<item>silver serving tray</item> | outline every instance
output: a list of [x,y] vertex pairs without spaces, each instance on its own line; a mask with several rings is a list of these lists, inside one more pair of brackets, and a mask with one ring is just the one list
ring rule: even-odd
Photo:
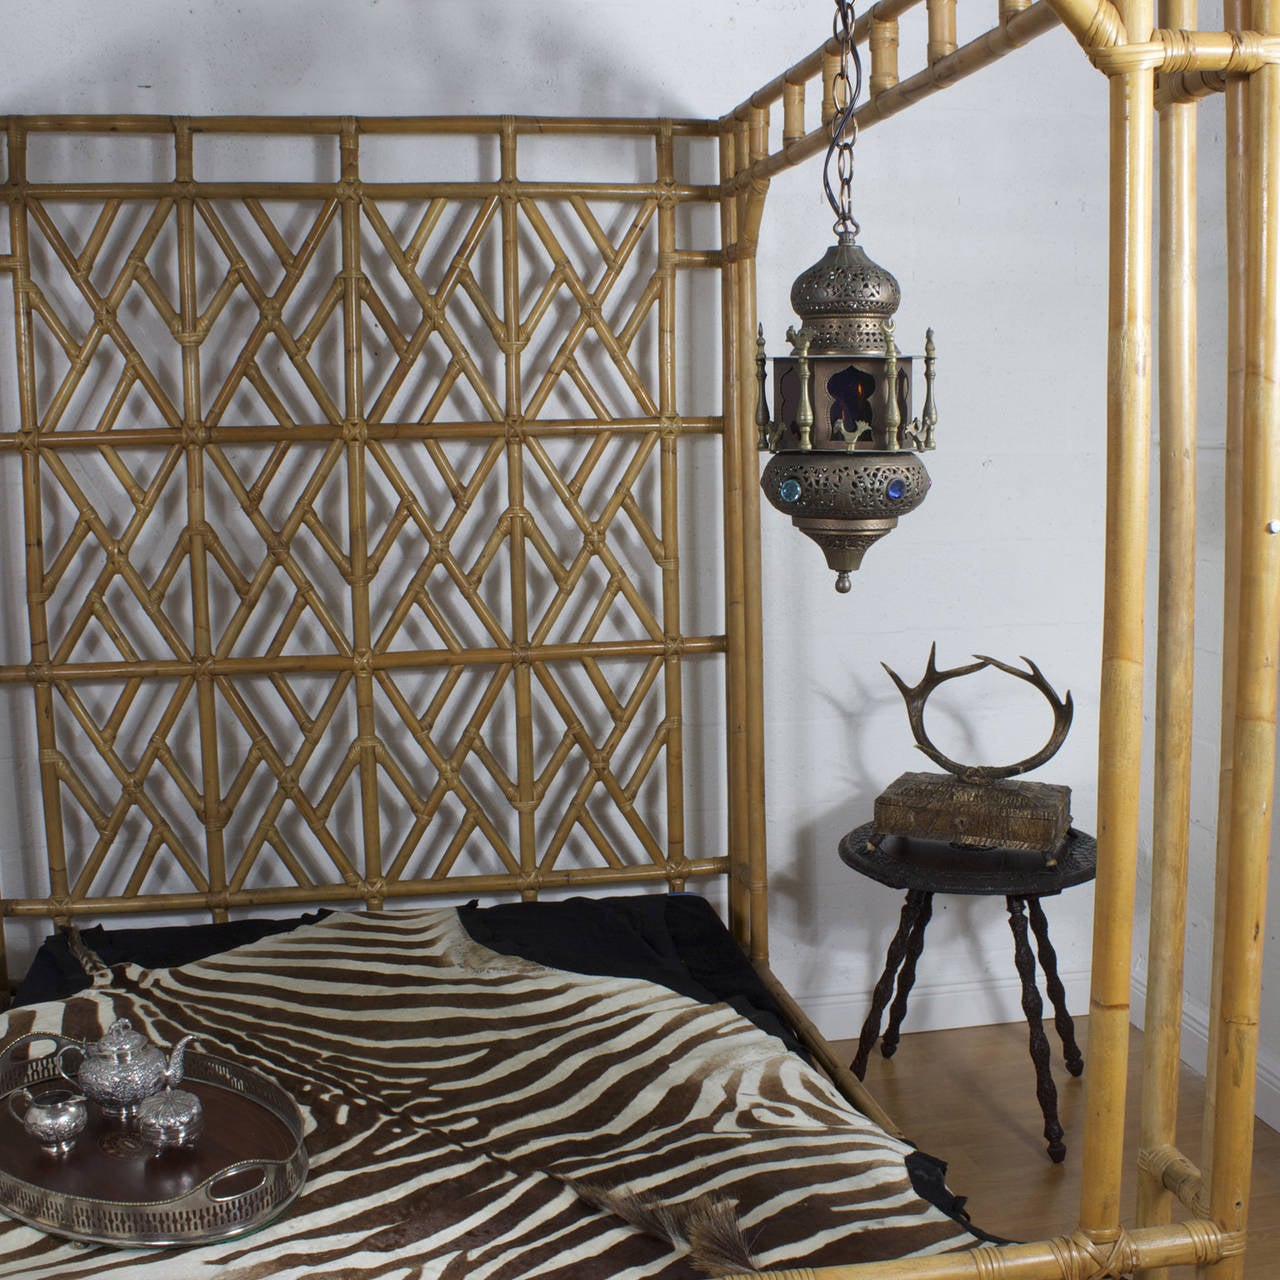
[[16,1039],[0,1057],[0,1211],[48,1233],[80,1241],[131,1246],[184,1246],[230,1238],[259,1228],[279,1214],[301,1191],[307,1171],[303,1118],[294,1100],[275,1084],[237,1064],[209,1055],[188,1053],[183,1086],[200,1096],[206,1119],[205,1135],[193,1151],[171,1150],[157,1154],[140,1142],[136,1129],[89,1103],[89,1123],[69,1153],[55,1156],[37,1145],[25,1132],[6,1104],[9,1094],[23,1087],[36,1094],[62,1080],[52,1054],[16,1061],[15,1049],[45,1041],[59,1046],[78,1042],[51,1033],[36,1033]]

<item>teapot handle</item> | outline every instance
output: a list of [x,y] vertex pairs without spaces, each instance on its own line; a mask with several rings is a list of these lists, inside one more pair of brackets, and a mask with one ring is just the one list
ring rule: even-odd
[[85,1056],[85,1052],[81,1045],[73,1043],[63,1045],[55,1055],[55,1061],[60,1075],[71,1083],[79,1086],[79,1082],[76,1076],[69,1074],[63,1063],[63,1056],[68,1052],[74,1051],[82,1054],[82,1064]]
[[[27,1089],[23,1088],[15,1091],[8,1096],[8,1103],[10,1111],[19,1122],[23,1121],[26,1111],[31,1105],[34,1100],[31,1094]],[[22,1100],[25,1104],[23,1113],[19,1113],[15,1106],[15,1101]]]

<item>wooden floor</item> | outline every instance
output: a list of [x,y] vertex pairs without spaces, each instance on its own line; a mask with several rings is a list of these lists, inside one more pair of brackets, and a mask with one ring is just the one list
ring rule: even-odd
[[[1037,1240],[1070,1232],[1078,1221],[1084,1080],[1069,1077],[1057,1059],[1054,1073],[1068,1153],[1063,1164],[1054,1166],[1045,1152],[1024,1023],[905,1035],[892,1060],[873,1053],[865,1082],[910,1139],[922,1149],[949,1162],[948,1182],[954,1192],[966,1196],[972,1221],[986,1231],[1012,1239]],[[1258,1121],[1255,1130],[1255,1158],[1245,1273],[1248,1280],[1276,1280],[1280,1275],[1280,1134]],[[1124,1221],[1133,1224],[1135,1199],[1134,1155],[1137,1145],[1136,1097],[1141,1071],[1141,1033],[1134,1030],[1130,1066],[1130,1105],[1127,1109]],[[1184,1065],[1180,1103],[1180,1147],[1193,1161],[1200,1161],[1201,1080]],[[1087,1019],[1077,1023],[1088,1072]],[[1169,1280],[1192,1280],[1194,1268],[1171,1269]],[[856,1041],[835,1042],[845,1060],[852,1057]]]

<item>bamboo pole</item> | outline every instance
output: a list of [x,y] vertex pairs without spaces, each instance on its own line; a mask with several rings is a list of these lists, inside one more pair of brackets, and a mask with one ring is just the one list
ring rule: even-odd
[[[899,43],[899,30],[897,20],[872,23],[868,40],[870,57],[869,94],[874,98],[895,86],[899,81],[898,47]],[[787,142],[800,141],[796,138],[783,140]]]
[[342,290],[342,320],[344,355],[344,434],[346,445],[352,639],[358,740],[353,746],[357,758],[367,907],[375,911],[382,906],[381,820],[378,787],[377,726],[373,697],[372,638],[365,424],[361,292],[362,283],[359,178],[359,139],[354,120],[345,123],[340,140],[342,180],[349,185],[341,200]]
[[[494,421],[402,422],[391,420],[367,424],[367,437],[371,442],[403,440],[415,441],[507,438],[508,424]],[[117,451],[135,448],[153,449],[185,444],[182,428],[141,428],[111,428],[109,447]],[[574,418],[536,420],[519,418],[509,428],[527,438],[598,434],[600,421]],[[211,446],[240,444],[273,444],[272,428],[227,425],[206,427],[206,442]],[[42,437],[41,451],[56,453],[81,450],[100,450],[105,446],[102,432],[60,430]],[[311,442],[341,440],[344,428],[338,423],[293,423],[289,430],[291,440]],[[681,435],[719,435],[723,428],[722,417],[681,417],[677,426]],[[652,417],[610,419],[610,434],[642,434],[654,431]],[[22,448],[21,432],[0,434],[0,446],[16,449]],[[718,267],[718,262],[699,263],[695,265]],[[683,255],[677,254],[677,266]]]
[[[1225,87],[1225,227],[1227,270],[1227,364],[1223,498],[1224,525],[1221,707],[1215,865],[1213,954],[1211,973],[1211,1010],[1220,1007],[1228,875],[1230,817],[1233,802],[1234,748],[1238,676],[1243,514],[1239,496],[1243,491],[1243,428],[1245,385],[1245,345],[1247,284],[1245,175],[1246,118],[1244,81],[1233,78]],[[1214,1105],[1221,1054],[1220,1019],[1210,1016],[1206,1069],[1203,1144],[1205,1172],[1211,1173],[1214,1148]],[[1247,0],[1224,0],[1224,21],[1244,21]]]
[[[866,128],[901,111],[958,80],[978,71],[1058,25],[1059,20],[1048,0],[1037,0],[1034,4],[921,71],[865,102],[854,114],[859,128]],[[810,131],[800,141],[787,145],[734,176],[733,180],[739,187],[770,178],[805,161],[824,150],[829,143],[827,95],[824,90],[824,119],[822,125]],[[824,86],[828,82],[824,71]]]
[[1280,59],[1280,40],[1252,31],[1233,30],[1216,32],[1158,29],[1150,41],[1126,43],[1090,49],[1091,62],[1106,74],[1113,75],[1148,67],[1171,74],[1220,72],[1229,75],[1244,75]]
[[[719,194],[714,186],[680,183],[666,191],[658,183],[608,182],[557,182],[520,181],[520,193],[532,200],[567,199],[576,196],[595,200],[642,201],[663,197],[683,202],[709,202]],[[113,199],[151,201],[179,198],[185,190],[175,182],[81,183],[26,183],[24,192],[41,201],[79,201],[100,202]],[[340,182],[211,182],[197,182],[195,190],[201,199],[212,201],[231,200],[279,200],[316,201],[338,197],[343,193]],[[363,182],[360,189],[369,200],[471,200],[502,195],[500,184],[492,181],[458,182]]]
[[1204,1173],[1174,1145],[1163,1145],[1139,1151],[1138,1165],[1140,1174],[1152,1177],[1197,1217],[1206,1217],[1209,1211],[1205,1193]]
[[[722,124],[734,117],[742,117],[751,107],[770,107],[782,98],[787,84],[804,83],[819,77],[827,84],[838,66],[840,53],[839,43],[833,36],[765,85],[758,89],[731,111],[721,117]],[[865,41],[874,22],[892,22],[920,4],[923,0],[879,0],[856,17],[853,34],[855,44]],[[824,94],[823,124],[830,120],[825,108],[827,99]]]
[[[221,893],[227,886],[225,827],[219,754],[215,678],[208,664],[213,654],[205,484],[204,446],[207,436],[203,423],[200,372],[200,341],[194,197],[186,194],[177,200],[183,394],[183,431],[187,472],[188,532],[193,643],[192,654],[196,667],[195,685],[199,730],[201,777],[200,809],[205,832],[206,873],[211,891]],[[193,139],[189,129],[179,127],[175,135],[175,174],[180,182],[193,181]],[[214,921],[226,921],[226,910],[215,907]]]
[[805,82],[789,83],[784,86],[784,109],[783,142],[786,146],[802,138],[805,133]]
[[[502,243],[505,335],[505,413],[508,426],[522,416],[524,409],[520,332],[520,297],[519,204],[514,191],[517,174],[517,136],[514,119],[507,117],[501,135],[501,173],[507,188],[502,200]],[[508,531],[512,642],[517,651],[528,648],[531,642],[528,585],[528,530],[525,515],[524,445],[518,434],[507,431],[507,504],[512,514]],[[532,663],[517,660],[514,671],[515,685],[519,850],[522,876],[533,876],[538,865],[536,810]],[[521,894],[526,901],[537,895],[529,888]]]
[[[750,958],[757,963],[768,963],[768,889],[765,808],[764,667],[759,467],[755,422],[755,344],[757,321],[755,254],[768,186],[768,182],[756,179],[740,195],[737,251],[732,269],[737,273],[736,351],[739,364],[734,418],[726,423],[726,434],[737,434],[740,444],[743,537],[744,655],[746,665],[745,698],[747,869],[751,922]],[[768,153],[768,108],[752,107],[749,113],[745,155],[740,147],[745,137],[739,128],[738,166],[750,169]]]
[[[579,887],[666,882],[673,868],[655,865],[625,865],[582,868],[540,868],[526,877],[503,874],[450,875],[437,878],[414,877],[373,885],[357,877],[349,883],[302,884],[264,888],[231,888],[215,896],[206,892],[142,893],[130,897],[84,896],[73,898],[9,898],[0,903],[0,913],[7,918],[76,918],[212,910],[219,908],[345,902],[362,905],[367,897],[377,892],[389,899],[407,899],[567,887]],[[675,871],[686,878],[725,875],[730,869],[728,857],[685,860]]]
[[[756,265],[753,257],[739,260],[739,394],[736,430],[742,440],[743,490],[745,632],[744,645],[747,666],[746,707],[748,870],[752,921],[750,958],[758,963],[768,961],[768,886],[765,811],[764,663],[762,627],[762,570],[761,565],[759,464],[755,453],[754,390],[751,384],[754,367],[753,341],[756,329]],[[757,209],[763,204],[763,191],[754,197]],[[748,220],[758,220],[759,212],[751,211]]]
[[[401,669],[499,665],[527,660],[539,663],[573,662],[594,656],[600,658],[662,655],[667,649],[666,641],[645,639],[630,641],[602,641],[532,645],[527,649],[466,647],[380,652],[370,655],[369,665],[375,672]],[[205,667],[215,676],[270,674],[280,669],[281,659],[277,653],[260,656],[216,657],[199,666],[192,660],[179,659],[129,662],[112,660],[46,664],[39,673],[61,683],[82,680],[117,680],[140,676],[170,678],[193,675]],[[349,655],[310,654],[289,658],[293,669],[315,673],[353,672],[355,660]],[[723,653],[727,647],[726,636],[683,636],[680,643],[686,655]],[[34,677],[31,665],[0,667],[0,683],[30,682]]]
[[1113,1249],[1102,1249],[1079,1232],[1036,1243],[980,1246],[968,1251],[921,1257],[840,1265],[761,1271],[746,1275],[727,1275],[723,1280],[1112,1280],[1142,1270],[1193,1261],[1212,1262],[1225,1257],[1238,1257],[1244,1246],[1243,1238],[1223,1232],[1211,1221],[1194,1220],[1165,1227],[1140,1228],[1124,1235]]
[[[1152,133],[1154,72],[1145,70],[1110,79],[1110,261],[1105,579],[1099,719],[1098,856],[1089,1029],[1089,1069],[1085,1082],[1086,1135],[1082,1158],[1081,1231],[1097,1242],[1114,1239],[1120,1229],[1120,1198],[1129,1026],[1130,965],[1137,855],[1142,733],[1145,577],[1150,416]],[[1153,24],[1151,0],[1125,0],[1124,23],[1131,37],[1145,40]]]
[[[1241,575],[1232,789],[1229,827],[1220,998],[1215,1014],[1218,1027],[1210,1201],[1213,1218],[1230,1231],[1244,1231],[1250,1189],[1261,972],[1276,749],[1277,637],[1280,632],[1280,218],[1276,212],[1280,201],[1280,66],[1268,66],[1250,76],[1246,89],[1246,303],[1241,506]],[[1253,22],[1264,32],[1280,31],[1280,0],[1253,0]],[[1233,1260],[1221,1265],[1214,1275],[1236,1280],[1243,1275],[1243,1263]]]
[[[1168,104],[1161,109],[1159,121],[1159,443],[1160,523],[1152,890],[1150,912],[1139,1150],[1150,1151],[1175,1144],[1185,942],[1193,712],[1196,526],[1196,107],[1189,104]],[[1169,1222],[1174,1198],[1158,1171],[1143,1169],[1140,1161],[1137,1210],[1140,1226]],[[1196,23],[1196,0],[1160,0],[1163,25],[1190,28]]]
[[928,32],[926,57],[927,63],[931,66],[943,58],[955,52],[957,47],[956,26],[956,0],[926,0]]
[[[832,49],[823,49],[821,61],[821,131],[828,132],[837,111],[835,84],[842,64],[839,52]],[[753,108],[757,105],[753,99],[748,110]]]
[[1140,24],[1140,35],[1135,37],[1134,30],[1128,27],[1128,19],[1131,9],[1125,5],[1118,6],[1109,0],[1049,0],[1064,26],[1073,34],[1084,49],[1091,55],[1099,49],[1119,45],[1135,39],[1146,40],[1152,28],[1150,23]]
[[[57,747],[54,720],[54,690],[47,667],[51,658],[43,543],[43,517],[40,504],[41,479],[40,430],[36,385],[35,348],[32,315],[28,209],[23,202],[10,203],[10,248],[16,267],[13,277],[18,364],[17,386],[21,429],[24,503],[27,514],[25,558],[27,615],[31,641],[31,674],[35,675],[33,686],[47,860],[50,878],[50,895],[56,900],[65,900],[69,893],[65,837],[61,803],[61,757]],[[26,180],[27,141],[25,132],[12,122],[8,129],[8,166],[10,183],[20,184]],[[66,920],[65,912],[55,908],[54,919]]]
[[721,199],[721,241],[725,254],[732,257],[721,272],[722,403],[725,420],[722,455],[725,565],[724,578],[727,657],[725,670],[728,773],[729,924],[737,941],[750,954],[752,917],[750,896],[749,761],[747,725],[746,592],[745,584],[744,467],[742,452],[746,445],[738,418],[743,363],[739,349],[740,278],[731,259],[736,258],[739,230],[738,200],[729,193],[737,166],[736,129],[731,123],[722,131],[720,147]]
[[[676,379],[676,269],[673,262],[676,243],[676,210],[672,204],[661,204],[658,213],[659,270],[658,379],[658,402],[662,433],[660,449],[660,493],[662,600],[663,636],[674,643],[680,634],[679,473],[677,384]],[[679,644],[672,643],[665,657],[663,670],[667,809],[667,857],[683,862],[685,851],[685,806],[683,736],[683,656]],[[657,174],[660,183],[675,184],[673,134],[661,134],[656,144]],[[683,880],[672,879],[670,886],[674,891],[684,888]]]
[[[1118,1261],[1099,1251],[1079,1233],[1032,1244],[997,1246],[987,1245],[965,1252],[932,1257],[754,1273],[756,1280],[998,1280],[1102,1280],[1131,1275],[1130,1267],[1165,1266],[1196,1258],[1216,1259],[1239,1252],[1244,1247],[1241,1239],[1223,1236],[1211,1222],[1191,1220],[1157,1234],[1158,1228],[1140,1229],[1125,1237]],[[729,1276],[725,1280],[748,1280],[747,1276]]]
[[1224,90],[1228,82],[1226,77],[1221,71],[1196,71],[1179,73],[1162,73],[1157,81],[1156,104],[1158,108],[1168,103],[1196,101]]
[[[340,135],[352,128],[359,135],[501,135],[507,128],[519,135],[616,135],[659,136],[663,130],[663,122],[651,117],[427,116],[217,116],[183,117],[138,114],[104,115],[48,114],[25,115],[0,115],[0,129],[15,125],[26,133],[131,134],[169,134],[181,126],[195,134]],[[714,138],[718,134],[718,122],[695,118],[673,118],[669,124],[676,135]]]

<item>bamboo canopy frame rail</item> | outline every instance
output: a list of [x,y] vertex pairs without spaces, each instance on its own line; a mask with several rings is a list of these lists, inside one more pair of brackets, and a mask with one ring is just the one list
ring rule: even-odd
[[[988,64],[1062,21],[1106,80],[1111,106],[1111,243],[1107,432],[1107,523],[1099,752],[1099,860],[1080,1226],[1053,1240],[932,1258],[773,1273],[782,1280],[1110,1280],[1187,1264],[1228,1280],[1243,1275],[1275,735],[1277,637],[1280,627],[1280,327],[1280,0],[1227,0],[1223,32],[1198,32],[1192,0],[1081,0],[1000,0],[995,27],[958,48],[954,0],[928,0],[924,69],[903,78],[898,71],[898,19],[919,0],[880,0],[858,19],[857,37],[870,51],[869,97],[857,114],[864,128]],[[522,497],[541,434],[595,429],[611,441],[632,433],[663,460],[661,491],[671,499],[676,452],[688,429],[722,440],[725,586],[723,632],[682,635],[673,502],[640,531],[663,580],[656,607],[628,596],[643,633],[613,642],[667,698],[660,726],[626,780],[608,767],[619,742],[591,743],[550,665],[577,661],[620,724],[631,701],[606,691],[597,629],[568,641],[535,635],[517,589],[513,638],[449,646],[447,671],[473,661],[515,676],[520,767],[507,777],[473,719],[461,755],[431,757],[448,791],[468,750],[487,757],[524,834],[504,882],[530,894],[558,880],[668,879],[728,870],[731,924],[774,988],[768,969],[759,510],[753,421],[756,242],[771,177],[822,150],[833,111],[837,49],[826,43],[715,122],[601,122],[600,129],[654,140],[656,183],[524,189],[515,175],[516,140],[548,129],[591,134],[595,121],[274,121],[277,130],[338,137],[344,163],[337,183],[297,187],[296,196],[331,202],[344,256],[328,306],[343,317],[346,399],[297,433],[348,459],[351,494],[385,427],[361,400],[359,325],[362,305],[361,198],[492,199],[510,269],[517,222],[537,200],[568,199],[612,271],[626,246],[581,209],[593,196],[635,199],[657,223],[657,263],[646,296],[657,313],[657,389],[632,376],[631,346],[645,319],[594,329],[642,407],[629,415],[613,412],[567,351],[557,370],[575,380],[593,412],[551,420],[527,413],[519,360],[524,311],[509,268],[501,306],[482,315],[504,354],[504,391],[469,418],[427,413],[395,427],[436,447],[482,423],[510,466],[505,537],[518,522],[510,571],[537,540]],[[1227,508],[1215,959],[1205,1169],[1198,1169],[1176,1149],[1174,1104],[1183,930],[1185,897],[1194,507],[1193,477],[1196,264],[1194,115],[1198,100],[1220,90],[1227,99],[1228,482],[1243,496]],[[1119,1204],[1141,748],[1152,326],[1155,113],[1159,112],[1161,534],[1157,655],[1155,896],[1163,925],[1153,932],[1147,1040],[1138,1225],[1124,1228]],[[220,431],[199,399],[200,346],[191,231],[204,199],[270,200],[281,187],[200,189],[189,166],[191,136],[204,128],[255,133],[256,122],[65,118],[9,122],[10,251],[0,264],[14,279],[19,350],[28,350],[40,298],[27,276],[27,232],[42,197],[23,177],[23,142],[30,131],[174,131],[176,179],[140,194],[176,208],[184,268],[177,309],[185,398],[163,425],[164,443],[198,470]],[[599,873],[558,872],[529,834],[540,797],[528,726],[536,677],[567,725],[566,754],[579,749],[650,858],[629,864],[580,794],[570,809],[604,855]],[[727,705],[728,855],[698,863],[683,855],[679,712],[684,661],[698,652],[723,655]],[[324,663],[361,692],[346,778],[362,778],[364,835],[377,837],[379,813],[369,782],[386,768],[369,699],[394,663],[431,666],[431,647],[406,656],[377,651],[360,597],[382,549],[354,519],[349,557],[303,512],[295,522],[337,558],[355,600],[353,640]],[[502,178],[489,186],[359,189],[359,136],[393,131],[488,132],[502,140]],[[723,418],[681,419],[675,399],[674,274],[702,267],[721,273]],[[32,685],[38,703],[46,825],[58,831],[60,788],[75,787],[51,738],[50,685],[73,674],[43,629],[39,527],[27,540],[33,663],[0,674]],[[40,432],[30,367],[23,365],[21,429],[0,441],[21,456],[29,504],[39,511],[35,470],[95,444],[83,433]],[[197,646],[159,676],[196,685],[203,726],[243,656],[215,653],[202,615]],[[139,903],[136,882],[120,897],[87,905],[54,861],[49,895],[2,902],[5,914],[127,910]],[[719,137],[720,185],[709,190],[675,182],[670,144],[680,136]],[[668,852],[649,850],[634,801],[659,756],[666,760]],[[333,885],[308,885],[313,900],[353,893],[378,906],[395,883],[377,861],[345,865],[328,849],[342,874]],[[672,212],[682,200],[719,201],[720,245],[677,247]],[[217,885],[169,899],[222,912],[235,901],[273,901],[274,888],[236,894],[223,859]],[[584,515],[580,494],[594,461],[552,486],[577,514],[590,560],[609,530]],[[192,488],[191,565],[199,574],[219,559]],[[587,328],[595,326],[601,300],[558,258]],[[209,752],[203,778],[186,780],[193,807],[225,793]],[[418,299],[429,337],[447,318],[436,288]],[[474,378],[461,344],[448,359],[453,380]],[[821,121],[811,125],[804,104],[807,84],[820,86]],[[271,767],[289,799],[299,779],[282,758]],[[101,198],[101,185],[61,186],[62,199]],[[219,813],[206,806],[211,849],[221,855]],[[472,287],[462,252],[449,292]],[[412,719],[426,738],[443,703]],[[574,559],[556,578],[561,588],[585,573]],[[878,1118],[882,1113],[836,1070],[837,1080]],[[466,477],[453,473],[454,499],[469,501]],[[399,354],[413,353],[415,335],[397,331]],[[96,735],[108,748],[123,711]],[[292,356],[304,357],[313,333],[304,328]],[[493,682],[481,702],[487,713],[501,689]],[[96,300],[104,325],[117,298]],[[129,680],[110,663],[93,676]],[[1193,1217],[1171,1223],[1175,1198]],[[323,830],[332,795],[312,815]],[[314,727],[316,714],[298,706],[299,723]],[[771,108],[782,103],[781,130],[771,128]],[[467,566],[446,566],[472,589]]]
[[[957,50],[953,3],[929,0],[926,67],[900,81],[897,20],[913,0],[882,0],[861,15],[857,33],[870,47],[869,97],[855,117],[866,126],[989,62],[1060,19],[1108,81],[1111,104],[1111,244],[1107,432],[1107,526],[1099,755],[1099,879],[1096,899],[1082,1201],[1077,1231],[1044,1244],[974,1250],[968,1256],[794,1271],[794,1280],[907,1277],[955,1280],[1113,1280],[1191,1263],[1213,1277],[1242,1277],[1250,1173],[1263,931],[1275,752],[1277,639],[1280,629],[1280,282],[1280,2],[1227,3],[1222,32],[1198,32],[1192,0],[1164,0],[1159,29],[1149,0],[1042,0],[1038,4],[1001,3],[999,26]],[[1243,500],[1225,503],[1223,689],[1214,971],[1205,1145],[1211,1166],[1200,1171],[1175,1147],[1176,1093],[1187,878],[1195,507],[1195,103],[1219,89],[1227,95],[1228,391],[1227,490]],[[1151,368],[1154,115],[1160,114],[1160,351],[1161,531],[1157,650],[1156,797],[1153,894],[1138,1226],[1124,1229],[1119,1206],[1132,935],[1138,843]],[[740,239],[728,243],[749,297],[750,263],[770,177],[826,147],[827,131],[804,127],[805,84],[821,83],[824,123],[832,117],[836,45],[832,40],[759,90],[721,120],[737,144],[725,184],[736,193]],[[782,143],[770,149],[769,108],[783,104]],[[738,421],[750,422],[746,369],[740,374]],[[748,351],[753,315],[739,325],[741,352]],[[1195,1216],[1170,1225],[1175,1198]]]

